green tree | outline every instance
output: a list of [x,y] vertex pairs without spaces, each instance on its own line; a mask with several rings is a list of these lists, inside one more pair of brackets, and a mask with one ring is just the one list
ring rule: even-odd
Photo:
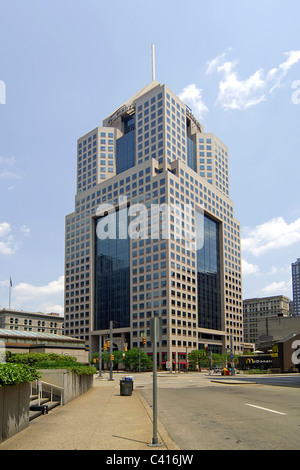
[[188,355],[188,359],[189,363],[193,369],[194,369],[198,368],[196,367],[198,364],[199,368],[204,367],[209,367],[209,353],[202,349],[198,350],[195,350],[191,351]]
[[[209,368],[210,366],[210,362],[209,351],[203,350],[205,349],[201,349],[199,350],[195,350],[191,351],[188,355],[189,364],[192,369],[196,369],[198,364],[199,368],[202,368],[200,367]],[[221,367],[225,366],[226,362],[226,354],[222,354],[212,353],[212,367]]]
[[[125,353],[124,363],[127,367],[136,371],[140,370],[139,369],[139,349],[137,348],[132,348]],[[152,368],[152,362],[147,354],[142,350],[140,351],[141,363],[141,370],[147,370]]]
[[113,367],[115,367],[117,368],[120,363],[123,363],[123,352],[119,350],[113,352],[114,358],[113,363]]
[[[113,352],[114,359],[113,362],[113,367],[116,368],[119,364],[124,362],[123,359],[123,352],[118,350],[114,351]],[[110,353],[106,351],[102,352],[102,365],[107,364],[107,365],[110,364]],[[99,352],[97,352],[92,355],[92,361],[94,364],[94,360],[95,358],[98,364],[99,356]]]

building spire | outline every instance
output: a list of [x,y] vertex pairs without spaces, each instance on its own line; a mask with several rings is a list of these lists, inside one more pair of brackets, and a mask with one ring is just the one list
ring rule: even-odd
[[155,46],[156,45],[152,44],[152,81],[156,80],[155,79]]

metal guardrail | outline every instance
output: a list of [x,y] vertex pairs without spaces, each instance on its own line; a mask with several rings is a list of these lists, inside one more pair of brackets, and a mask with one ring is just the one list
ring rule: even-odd
[[[52,403],[53,399],[53,394],[54,390],[58,390],[60,395],[60,405],[62,405],[63,394],[64,388],[56,385],[39,380],[37,380],[31,383],[31,395],[33,395],[34,384],[36,384],[35,386],[36,392],[38,396],[38,406],[40,406],[41,399],[43,398],[43,391],[49,393],[49,388],[50,390],[50,400]],[[48,395],[47,398],[49,398]]]

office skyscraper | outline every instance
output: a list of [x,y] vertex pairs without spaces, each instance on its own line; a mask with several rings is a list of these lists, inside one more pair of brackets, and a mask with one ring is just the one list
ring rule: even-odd
[[[142,336],[146,337],[145,351],[150,353],[150,319],[155,316],[162,317],[162,340],[158,348],[160,364],[185,362],[187,352],[207,346],[214,352],[224,352],[229,346],[232,337],[235,352],[242,352],[243,330],[240,224],[234,217],[234,209],[229,193],[228,149],[213,133],[206,133],[191,111],[168,87],[154,80],[104,120],[102,127],[97,127],[77,140],[77,187],[74,212],[66,216],[65,275],[65,334],[86,339],[90,344],[91,351],[98,351],[99,335],[107,335],[110,320],[114,320],[114,345],[121,350],[127,344],[128,348],[142,346]],[[196,247],[188,242],[187,232],[197,237],[199,230],[201,241]],[[107,203],[107,213],[102,210]],[[110,236],[104,237],[105,229]],[[162,210],[171,207],[175,210]]]
[[298,258],[296,262],[292,264],[292,277],[293,297],[293,314],[296,315],[300,315],[300,258]]

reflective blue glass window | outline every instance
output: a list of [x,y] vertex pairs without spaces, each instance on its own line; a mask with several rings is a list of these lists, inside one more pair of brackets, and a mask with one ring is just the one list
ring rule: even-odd
[[195,171],[196,171],[196,146],[193,140],[189,137],[187,137],[187,165],[192,169]]
[[116,141],[116,173],[118,174],[128,169],[133,167],[135,163],[135,115],[123,119],[124,127],[124,135]]
[[115,327],[126,327],[130,326],[130,238],[120,239],[120,231],[119,229],[120,215],[123,211],[118,211],[115,213],[116,227],[116,238],[110,238],[100,239],[97,235],[97,223],[103,223],[106,217],[100,218],[96,221],[95,250],[95,283],[94,326],[94,330],[109,328],[109,322],[113,319]]
[[[220,233],[219,223],[200,213],[196,212],[197,227],[201,227],[200,230],[203,230],[203,237],[200,236],[201,242],[197,251],[197,285],[198,297],[197,301],[198,307],[198,326],[201,327],[220,330],[222,326],[221,323],[221,292],[220,269],[220,245],[219,241]],[[199,220],[204,216],[204,221]]]

